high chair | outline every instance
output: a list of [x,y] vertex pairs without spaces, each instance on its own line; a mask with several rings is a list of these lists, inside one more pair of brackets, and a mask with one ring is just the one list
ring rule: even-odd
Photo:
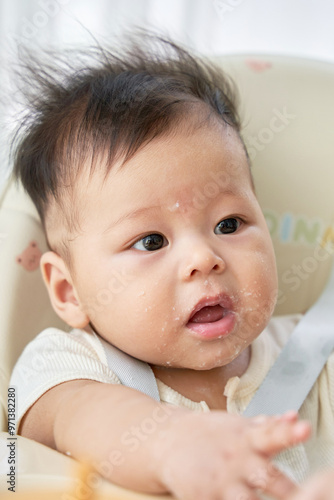
[[[305,313],[322,293],[332,267],[334,251],[334,204],[332,195],[334,183],[334,64],[280,56],[256,55],[252,56],[234,55],[215,58],[214,62],[220,64],[236,82],[240,95],[243,135],[250,156],[257,194],[266,217],[276,251],[279,283],[279,295],[275,314]],[[0,197],[0,317],[1,325],[0,348],[0,431],[0,492],[7,492],[6,475],[9,471],[7,421],[7,388],[12,368],[25,345],[43,329],[51,326],[70,330],[53,312],[39,270],[39,257],[47,248],[37,212],[21,187],[10,180]],[[77,472],[75,460],[18,435],[16,443],[16,479],[17,499],[23,499],[25,490],[33,492],[31,498],[38,498],[38,490],[43,490],[46,498],[61,498],[62,493],[67,492],[69,498],[80,498],[78,484],[88,484],[89,470]],[[100,480],[94,499],[137,499],[162,498],[134,493]],[[1,498],[11,498],[9,492]],[[208,196],[203,186],[203,196]]]

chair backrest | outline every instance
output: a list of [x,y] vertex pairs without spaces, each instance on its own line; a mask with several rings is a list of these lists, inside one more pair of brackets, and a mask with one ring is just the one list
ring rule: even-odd
[[[334,198],[331,193],[334,182],[334,120],[331,113],[334,108],[334,66],[320,62],[275,56],[222,56],[215,59],[235,80],[239,88],[244,129],[243,135],[251,158],[257,193],[268,222],[277,255],[280,293],[276,313],[282,314],[306,311],[319,296],[326,282],[332,263],[334,251]],[[10,181],[0,198],[0,320],[1,324],[0,347],[0,429],[6,429],[7,387],[12,367],[26,344],[45,327],[53,326],[68,330],[67,326],[56,316],[51,307],[38,266],[40,255],[47,247],[37,212],[21,187]]]
[[37,212],[30,199],[25,193],[21,187],[10,181],[6,187],[0,199],[0,273],[1,277],[0,296],[0,320],[1,324],[0,347],[0,430],[5,430],[7,423],[6,419],[7,407],[7,388],[12,369],[18,357],[27,343],[31,340],[42,330],[50,326],[57,326],[65,330],[69,328],[57,317],[52,308],[39,269],[39,257],[47,248],[42,228]]

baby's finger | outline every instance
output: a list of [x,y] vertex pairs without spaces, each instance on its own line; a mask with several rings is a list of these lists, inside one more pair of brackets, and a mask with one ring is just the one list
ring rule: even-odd
[[[276,499],[284,499],[284,500],[296,490],[296,486],[294,482],[286,476],[270,462],[258,458],[252,461],[252,469],[246,473],[245,478],[246,484],[252,489],[267,493]],[[255,460],[258,462],[255,464]]]
[[310,480],[302,487],[298,488],[294,494],[288,496],[288,500],[334,500],[334,471],[333,470],[317,475]]
[[286,421],[289,422],[296,422],[298,419],[298,412],[293,410],[290,410],[280,415],[270,416],[263,414],[250,418],[249,419],[249,423],[252,425],[261,425],[268,424],[272,422]]
[[296,422],[298,419],[298,412],[294,410],[290,410],[280,416],[281,420],[289,421],[292,422]]
[[311,427],[309,423],[305,421],[288,421],[284,420],[270,420],[266,425],[250,428],[249,434],[253,448],[266,456],[272,456],[285,449],[305,441],[310,437],[311,431]]
[[223,500],[260,500],[260,497],[256,493],[254,489],[242,484],[235,484],[222,489],[222,495],[215,498],[220,498]]

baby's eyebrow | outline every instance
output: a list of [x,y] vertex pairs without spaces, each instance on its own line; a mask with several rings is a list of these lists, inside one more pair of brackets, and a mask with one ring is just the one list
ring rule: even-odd
[[124,220],[134,219],[148,212],[157,211],[157,210],[161,210],[161,206],[157,205],[153,206],[147,207],[142,207],[122,215],[117,219],[108,224],[107,228],[101,233],[104,234],[115,228],[117,225],[121,224]]

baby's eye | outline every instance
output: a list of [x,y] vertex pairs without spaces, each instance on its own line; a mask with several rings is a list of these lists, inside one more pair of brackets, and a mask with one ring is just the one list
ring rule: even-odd
[[164,237],[160,234],[159,234],[153,233],[155,234],[150,234],[139,240],[132,247],[142,251],[153,251],[161,249],[162,247],[166,245],[166,241]]
[[228,234],[236,232],[240,225],[241,224],[239,220],[235,218],[228,218],[219,222],[215,228],[214,233],[217,234]]

